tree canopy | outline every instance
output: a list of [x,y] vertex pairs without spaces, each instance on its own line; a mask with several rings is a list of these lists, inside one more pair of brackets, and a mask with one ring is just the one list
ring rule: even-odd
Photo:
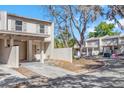
[[121,33],[117,31],[113,31],[113,30],[115,27],[115,25],[111,23],[107,24],[106,22],[102,22],[97,26],[95,27],[95,31],[94,32],[90,32],[88,36],[89,38],[94,37],[101,37],[107,35],[111,36],[114,35],[119,35]]
[[[75,41],[71,35],[67,30],[62,32],[63,32],[57,35],[54,39],[54,46],[55,48],[64,48],[65,46],[64,46],[63,39],[65,40],[66,42],[65,42],[68,47],[73,47],[75,43]],[[64,38],[62,39],[62,38]]]
[[[63,43],[64,47],[68,47],[74,44],[71,42],[76,42],[80,48],[80,50],[81,52],[84,44],[85,36],[84,36],[88,26],[88,23],[91,22],[91,23],[95,21],[100,15],[102,15],[101,11],[101,6],[93,5],[87,5],[83,6],[79,5],[79,6],[74,5],[70,5],[66,6],[62,5],[63,6],[49,6],[49,11],[52,16],[53,16],[55,23],[55,29],[58,35],[59,34],[61,38],[61,40]],[[66,38],[65,40],[66,35],[62,33],[64,32],[62,31],[64,31],[67,30],[69,34],[73,37],[72,38],[69,42]],[[79,38],[76,37],[78,34]]]
[[[114,19],[114,23],[118,24],[118,26],[122,29],[124,28],[120,23],[118,18],[123,18],[124,16],[124,12],[123,14],[124,8],[123,6],[113,5],[109,5],[105,7],[97,5],[54,5],[50,6],[47,6],[48,12],[50,16],[54,20],[55,26],[55,35],[56,33],[55,40],[56,41],[55,44],[56,46],[54,47],[69,47],[74,45],[75,42],[79,47],[81,52],[84,44],[85,39],[85,35],[88,27],[93,23],[100,17],[101,17],[106,20],[113,21]],[[98,37],[106,35],[116,35],[120,33],[118,31],[114,31],[112,30],[116,27],[112,24],[108,24],[104,22],[102,22],[99,26],[95,28],[95,32],[91,32],[89,33],[89,37]],[[67,33],[66,32],[72,37],[68,39],[68,35],[63,33]],[[100,21],[102,21],[101,19]],[[118,16],[120,17],[117,17]]]

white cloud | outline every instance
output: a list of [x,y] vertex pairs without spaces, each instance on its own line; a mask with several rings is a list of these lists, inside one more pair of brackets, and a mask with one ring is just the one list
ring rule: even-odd
[[111,20],[106,20],[106,23],[109,24],[111,23],[112,25],[114,22],[114,20],[109,21]]
[[[124,17],[123,19],[119,19],[119,21],[123,27],[124,25]],[[111,22],[110,20],[106,20],[106,23],[110,24],[111,23],[115,23],[113,19]],[[118,27],[119,29],[118,24],[115,24],[115,26],[117,29]]]
[[122,19],[120,19],[119,21],[123,27],[124,25],[124,18]]
[[94,32],[94,27],[90,27],[92,28],[88,28],[87,30],[88,34],[90,32]]
[[118,24],[115,24],[115,28],[118,28]]
[[[124,26],[124,17],[123,19],[119,19],[120,24],[123,26]],[[119,28],[117,23],[115,26],[117,28]]]

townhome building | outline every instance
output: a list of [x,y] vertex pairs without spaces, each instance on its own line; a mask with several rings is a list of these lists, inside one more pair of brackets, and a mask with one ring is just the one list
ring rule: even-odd
[[54,29],[54,25],[52,22],[39,20],[39,19],[30,18],[22,16],[18,16],[14,14],[7,13],[6,11],[0,11],[0,63],[6,64],[11,67],[18,67],[20,62],[38,61],[42,63],[44,63],[44,59],[50,56],[52,52],[53,47],[54,47],[53,43],[54,39],[53,37]]
[[114,52],[119,53],[124,53],[124,35],[109,36],[107,34],[107,36],[96,38],[92,37],[94,38],[90,38],[86,40],[86,45],[85,46],[86,50],[86,54],[89,56],[90,55],[97,55],[101,53],[111,53],[109,52],[114,53]]
[[90,38],[88,39],[87,39],[85,44],[86,54],[87,56],[94,55],[98,55],[98,54],[100,50],[99,51],[100,47],[99,44],[100,46],[99,42],[100,44],[100,39],[98,38]]

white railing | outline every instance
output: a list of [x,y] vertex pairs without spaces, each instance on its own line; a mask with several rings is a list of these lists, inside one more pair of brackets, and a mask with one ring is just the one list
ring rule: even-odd
[[90,42],[87,42],[87,47],[98,47],[99,45],[99,41],[94,41]]
[[87,47],[98,47],[99,46],[97,42],[97,44],[95,43],[87,43]]
[[120,40],[119,43],[120,44],[124,44],[124,40]]
[[117,45],[117,40],[112,40],[108,41],[103,41],[103,45],[106,45],[104,46],[109,45]]

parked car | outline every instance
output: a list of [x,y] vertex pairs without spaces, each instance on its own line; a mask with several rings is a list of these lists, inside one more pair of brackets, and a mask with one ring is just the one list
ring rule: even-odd
[[104,53],[103,56],[106,57],[111,57],[111,54],[109,53]]

